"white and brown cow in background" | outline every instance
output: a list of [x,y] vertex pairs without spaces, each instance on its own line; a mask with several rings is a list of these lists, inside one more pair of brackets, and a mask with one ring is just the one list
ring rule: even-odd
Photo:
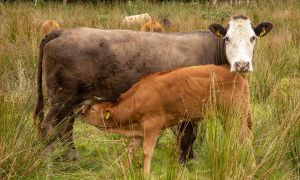
[[124,17],[124,19],[122,21],[122,25],[128,26],[133,25],[141,25],[147,22],[152,20],[151,16],[147,13],[143,14],[128,16]]

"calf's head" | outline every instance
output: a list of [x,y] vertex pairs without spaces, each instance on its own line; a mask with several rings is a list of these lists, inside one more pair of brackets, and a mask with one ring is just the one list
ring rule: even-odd
[[113,105],[109,102],[104,102],[102,103],[98,103],[94,104],[86,103],[82,105],[81,110],[81,116],[83,117],[83,121],[94,126],[99,127],[105,127],[109,126],[108,120],[112,119],[111,110],[111,106]]
[[232,72],[244,72],[253,71],[252,64],[253,52],[255,44],[256,38],[265,36],[269,32],[270,32],[273,26],[271,23],[267,22],[262,23],[254,27],[250,20],[246,16],[240,15],[236,15],[231,18],[226,28],[219,24],[214,23],[209,26],[210,31],[215,35],[221,38],[224,38],[225,44],[225,48],[226,56],[230,64]]

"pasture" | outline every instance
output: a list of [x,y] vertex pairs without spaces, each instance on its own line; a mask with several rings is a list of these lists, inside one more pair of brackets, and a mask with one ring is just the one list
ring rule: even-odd
[[[47,157],[42,152],[42,147],[37,138],[32,116],[37,97],[36,90],[36,83],[38,48],[43,36],[40,26],[45,20],[54,19],[64,28],[84,26],[102,29],[123,29],[121,23],[124,16],[137,14],[148,13],[156,20],[167,16],[173,24],[166,32],[190,31],[195,30],[207,30],[210,23],[217,22],[226,25],[230,16],[237,14],[248,15],[254,24],[266,21],[272,22],[274,26],[272,31],[265,37],[257,39],[253,62],[254,70],[249,76],[251,95],[251,111],[253,122],[253,143],[257,166],[253,170],[247,158],[247,151],[238,145],[235,139],[235,134],[223,131],[217,114],[203,121],[200,128],[204,132],[199,134],[194,145],[195,159],[190,161],[184,167],[178,163],[178,150],[176,142],[176,138],[170,130],[166,130],[157,144],[152,161],[152,167],[150,179],[294,179],[300,179],[300,20],[300,2],[297,0],[275,1],[264,1],[236,4],[232,6],[225,3],[209,6],[203,4],[172,2],[157,4],[153,4],[141,1],[113,5],[100,3],[95,6],[88,3],[73,3],[67,4],[48,2],[39,2],[35,7],[33,2],[0,3],[0,158],[0,179],[143,179],[142,168],[143,155],[141,148],[135,155],[132,166],[128,167],[125,162],[127,144],[131,139],[123,136],[102,132],[91,126],[81,123],[80,118],[76,118],[74,137],[80,160],[76,162],[64,161],[57,157],[65,150],[58,145],[57,151]],[[139,30],[141,26],[131,26],[126,29]],[[234,120],[234,114],[227,118]]]

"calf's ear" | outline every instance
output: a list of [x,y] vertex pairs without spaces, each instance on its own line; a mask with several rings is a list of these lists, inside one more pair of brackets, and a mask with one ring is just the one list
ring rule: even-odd
[[79,111],[81,114],[84,114],[89,110],[90,106],[86,104],[82,105]]
[[261,23],[254,28],[254,33],[255,31],[256,36],[261,37],[262,37],[269,33],[273,27],[273,24],[268,22],[265,22]]
[[102,115],[102,119],[105,120],[109,120],[111,117],[110,113],[110,109],[105,109],[104,111],[103,109]]
[[225,36],[227,32],[227,31],[222,25],[215,23],[214,23],[209,26],[209,30],[215,35],[219,37],[225,37]]

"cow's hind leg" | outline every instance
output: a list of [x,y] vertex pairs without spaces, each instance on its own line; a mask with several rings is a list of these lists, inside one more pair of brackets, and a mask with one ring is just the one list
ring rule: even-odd
[[67,149],[66,157],[71,158],[69,159],[73,160],[77,159],[77,155],[74,144],[72,134],[74,119],[72,111],[75,105],[74,101],[67,101],[69,102],[61,103],[57,103],[53,105],[50,105],[50,108],[45,118],[40,124],[39,129],[42,139],[46,142],[47,146],[47,150],[52,151],[53,149],[54,141],[55,143],[58,139],[62,139],[63,144]]
[[61,130],[59,132],[59,137],[62,142],[64,147],[66,147],[66,152],[64,155],[66,159],[71,160],[78,160],[78,155],[76,151],[75,145],[73,139],[73,127],[75,119],[74,114],[69,114],[70,116],[63,120],[63,124],[64,123]]
[[56,124],[57,126],[57,121],[55,118],[59,110],[58,107],[52,106],[51,105],[44,119],[39,123],[38,128],[38,134],[41,139],[47,146],[46,150],[50,152],[54,151],[53,150],[53,144],[57,139],[57,133],[55,130]]
[[184,163],[189,159],[193,159],[194,157],[192,146],[196,138],[197,131],[198,125],[190,122],[186,122],[188,123],[182,123],[179,129],[179,135],[178,135],[180,142],[180,155],[179,159],[180,163]]
[[41,124],[41,128],[43,133],[47,140],[49,136],[50,138],[49,145],[52,145],[56,140],[60,139],[66,151],[66,156],[72,160],[76,159],[77,156],[73,140],[73,131],[74,115],[73,111],[78,102],[80,98],[77,91],[78,89],[78,80],[74,77],[73,73],[66,68],[62,66],[56,64],[56,61],[49,60],[46,65],[56,67],[53,71],[45,70],[45,77],[47,89],[47,93],[49,98],[50,110],[45,118]]

